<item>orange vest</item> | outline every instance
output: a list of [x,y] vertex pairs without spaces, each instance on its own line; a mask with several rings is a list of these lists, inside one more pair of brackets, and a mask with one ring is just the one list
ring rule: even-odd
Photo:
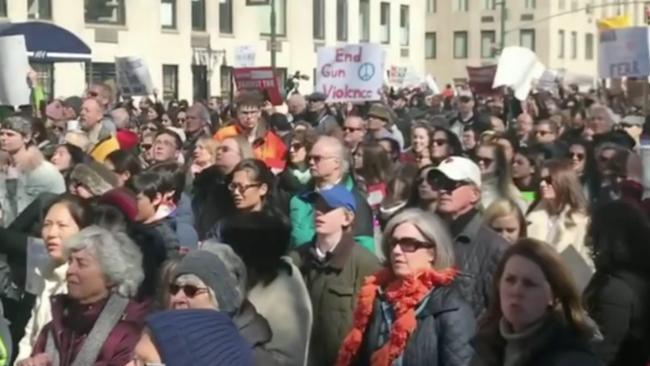
[[[252,146],[255,157],[256,158],[263,161],[270,169],[272,168],[284,170],[286,163],[285,156],[287,152],[287,149],[283,141],[273,132],[269,130],[262,138],[255,140]],[[218,141],[222,141],[227,138],[236,136],[242,133],[237,123],[236,124],[220,128],[213,137]]]

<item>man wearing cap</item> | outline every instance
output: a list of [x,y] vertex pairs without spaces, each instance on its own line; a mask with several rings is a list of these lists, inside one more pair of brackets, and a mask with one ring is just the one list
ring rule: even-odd
[[242,135],[251,143],[255,157],[265,163],[275,174],[285,169],[286,164],[285,154],[288,152],[286,146],[280,137],[279,137],[271,130],[262,116],[262,107],[264,102],[263,98],[259,92],[255,92],[243,91],[237,98],[237,119],[236,123],[219,129],[213,138],[219,141],[222,141],[227,138]]
[[404,149],[404,138],[401,132],[394,124],[394,116],[388,107],[380,103],[376,103],[371,106],[367,116],[367,131],[372,138],[377,139],[384,135],[384,130],[391,134],[398,143],[400,152]]
[[63,100],[62,104],[63,106],[63,112],[64,116],[67,121],[74,120],[78,119],[80,114],[81,109],[83,100],[79,97],[75,96],[71,96]]
[[314,317],[311,335],[309,357],[309,365],[319,365],[328,366],[334,364],[343,338],[349,331],[353,321],[352,317],[355,303],[355,299],[365,277],[379,270],[380,266],[376,256],[360,247],[355,242],[350,229],[353,222],[356,203],[355,196],[342,185],[336,185],[328,189],[309,193],[304,198],[313,203],[315,212],[314,218],[316,237],[309,245],[303,245],[291,253],[294,264],[300,269],[310,295]]
[[641,116],[635,115],[627,115],[619,122],[618,127],[622,130],[626,132],[635,142],[635,149],[639,149],[640,145],[640,139],[643,131],[643,127],[645,123],[645,118]]
[[35,199],[41,194],[45,192],[59,194],[65,192],[66,187],[63,177],[56,167],[46,160],[37,147],[30,144],[32,136],[31,121],[27,118],[20,116],[12,116],[3,121],[0,127],[0,149],[8,155],[8,159],[2,163],[0,174],[0,208],[2,215],[2,226],[8,226],[15,218],[21,212]]
[[462,136],[463,130],[465,126],[471,125],[477,122],[476,117],[474,114],[474,99],[470,96],[465,95],[458,98],[458,106],[459,114],[451,121],[450,126],[450,130],[456,134],[460,139]]
[[342,131],[335,117],[330,114],[327,109],[325,103],[327,96],[321,92],[315,92],[308,96],[308,108],[310,116],[311,116],[310,121],[317,130],[319,134],[329,136],[342,137]]
[[[375,253],[373,222],[371,209],[364,197],[355,186],[353,179],[349,175],[350,164],[348,152],[341,140],[328,136],[321,136],[313,146],[307,159],[312,179],[307,185],[307,191],[318,191],[330,188],[336,185],[341,184],[354,195],[356,204],[355,219],[352,225],[352,231],[355,241],[371,252]],[[294,247],[312,242],[316,233],[314,223],[314,217],[315,213],[310,202],[298,194],[290,200],[290,216],[292,224],[291,243]]]
[[437,212],[450,223],[450,229],[455,241],[454,248],[457,266],[461,273],[459,277],[459,287],[461,292],[472,307],[477,318],[488,305],[488,295],[492,286],[492,277],[499,261],[508,244],[504,239],[485,225],[477,208],[481,201],[481,173],[479,167],[473,162],[467,158],[454,156],[447,159],[430,172],[427,178],[432,188],[438,192],[439,196]]

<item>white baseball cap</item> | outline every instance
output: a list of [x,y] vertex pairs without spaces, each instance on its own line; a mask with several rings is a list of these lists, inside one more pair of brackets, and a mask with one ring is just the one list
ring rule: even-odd
[[452,156],[443,161],[435,168],[430,172],[440,172],[448,178],[455,181],[470,182],[481,188],[481,174],[479,166],[468,158],[456,156]]

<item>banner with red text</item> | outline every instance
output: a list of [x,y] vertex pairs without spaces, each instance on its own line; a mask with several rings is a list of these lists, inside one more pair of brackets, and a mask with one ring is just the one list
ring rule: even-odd
[[318,54],[317,84],[316,90],[325,93],[328,102],[360,102],[380,100],[384,71],[384,52],[380,45],[373,44],[352,44],[338,47],[319,47]]
[[264,94],[265,98],[270,101],[273,105],[279,105],[283,104],[283,99],[280,92],[276,76],[274,74],[271,67],[251,67],[247,68],[234,68],[234,77],[236,86],[238,90],[257,90]]
[[497,90],[493,90],[492,87],[493,81],[496,74],[497,69],[497,65],[487,65],[489,66],[473,67],[468,66],[466,67],[469,79],[469,84],[470,88],[474,94],[481,95],[489,95],[500,92]]

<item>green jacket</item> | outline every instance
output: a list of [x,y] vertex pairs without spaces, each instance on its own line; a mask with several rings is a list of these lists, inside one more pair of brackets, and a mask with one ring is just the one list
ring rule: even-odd
[[[301,195],[296,195],[290,199],[290,217],[292,225],[291,240],[291,247],[294,248],[312,242],[315,236],[314,219],[314,211],[312,205],[301,198]],[[354,240],[359,244],[374,254],[375,252],[374,232],[372,211],[365,198],[355,186],[352,179],[348,177],[345,181],[345,186],[352,192],[356,199],[357,207],[353,227]],[[314,183],[313,181],[308,184],[308,191],[314,191]]]
[[343,238],[331,254],[324,260],[318,258],[313,244],[304,245],[291,252],[292,259],[301,272],[310,295],[314,317],[311,334],[309,357],[309,366],[330,366],[335,363],[341,343],[350,330],[353,324],[353,313],[356,303],[356,298],[365,277],[376,272],[380,267],[377,257],[357,245],[351,235],[345,233]]

